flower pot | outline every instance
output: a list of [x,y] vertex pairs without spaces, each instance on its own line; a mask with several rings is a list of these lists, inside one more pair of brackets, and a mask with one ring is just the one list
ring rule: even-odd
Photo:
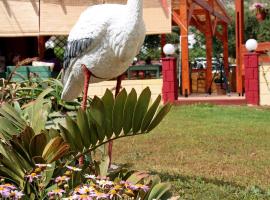
[[262,11],[258,12],[256,14],[256,19],[260,22],[264,21],[266,17],[266,12]]

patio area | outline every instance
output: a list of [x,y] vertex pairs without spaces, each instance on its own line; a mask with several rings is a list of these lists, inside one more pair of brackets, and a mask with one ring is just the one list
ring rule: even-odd
[[183,96],[178,97],[178,98],[175,103],[175,104],[179,105],[198,104],[196,103],[205,104],[226,105],[245,105],[246,103],[246,101],[245,96],[239,96],[238,93],[232,93],[229,95],[220,95],[213,93],[211,95],[207,94],[200,94],[192,93],[188,98]]

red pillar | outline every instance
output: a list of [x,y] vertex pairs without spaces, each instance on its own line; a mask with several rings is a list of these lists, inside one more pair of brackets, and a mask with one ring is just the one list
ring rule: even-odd
[[259,59],[259,54],[257,53],[248,53],[244,55],[245,76],[245,93],[247,104],[255,105],[259,105],[259,70],[258,68],[259,64],[258,57]]
[[178,97],[178,86],[177,81],[176,62],[176,58],[172,57],[164,57],[166,58],[162,58],[162,66],[163,82],[162,93],[163,101],[164,103],[169,102],[173,103]]

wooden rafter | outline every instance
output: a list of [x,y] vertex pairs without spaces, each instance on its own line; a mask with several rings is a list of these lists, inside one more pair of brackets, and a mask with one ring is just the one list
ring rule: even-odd
[[224,5],[220,0],[216,0],[216,2],[219,6],[222,12],[226,17],[230,19],[230,22],[231,20],[226,11],[226,9]]
[[201,33],[205,33],[205,24],[200,21],[194,16],[193,16],[191,20],[190,24],[197,28]]
[[229,18],[226,16],[225,16],[214,10],[214,8],[208,4],[208,2],[204,0],[192,0],[201,7],[206,10],[211,14],[217,17],[221,20],[227,23],[230,23],[230,18]]
[[173,20],[178,26],[184,28],[187,32],[188,27],[186,26],[185,25],[183,21],[182,21],[180,16],[179,15],[176,11],[173,11],[172,14],[172,18]]
[[193,13],[193,12],[195,8],[195,4],[193,2],[190,6],[188,16],[188,22],[189,24],[192,17]]
[[216,17],[215,16],[214,22],[212,27],[212,31],[213,35],[215,35],[217,31],[218,18]]

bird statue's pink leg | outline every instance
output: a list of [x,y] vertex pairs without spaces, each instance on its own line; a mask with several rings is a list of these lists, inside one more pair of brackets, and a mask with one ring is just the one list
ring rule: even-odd
[[[124,75],[121,75],[117,77],[117,81],[115,93],[115,99],[118,94],[121,88],[121,83],[123,76]],[[109,161],[109,166],[111,166],[112,157],[112,153],[113,143],[111,140],[109,143],[108,149]]]
[[90,81],[91,73],[87,68],[85,65],[82,65],[84,72],[84,91],[82,104],[81,106],[82,110],[84,110],[85,111],[87,106],[88,90],[89,85]]
[[[87,68],[85,65],[82,65],[84,72],[84,87],[83,100],[81,106],[82,110],[85,111],[87,106],[88,90],[91,74],[91,73]],[[79,159],[79,166],[83,166],[84,162],[84,158],[82,155]]]

